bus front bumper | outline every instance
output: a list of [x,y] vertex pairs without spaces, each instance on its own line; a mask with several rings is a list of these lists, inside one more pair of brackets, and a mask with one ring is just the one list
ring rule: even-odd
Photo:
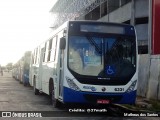
[[66,103],[80,103],[93,104],[97,104],[97,100],[107,100],[110,102],[108,103],[121,104],[135,104],[136,96],[136,90],[128,93],[124,92],[126,93],[97,93],[89,92],[75,91],[69,88],[65,87],[64,86],[63,93],[63,102]]

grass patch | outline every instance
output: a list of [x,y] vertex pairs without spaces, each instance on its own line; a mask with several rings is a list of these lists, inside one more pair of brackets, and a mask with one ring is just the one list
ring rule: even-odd
[[138,111],[139,110],[143,110],[139,107],[134,105],[125,104],[123,105],[129,109],[133,109]]
[[150,103],[151,105],[152,103],[152,107],[148,110],[156,111],[159,111],[160,113],[160,101],[151,100]]
[[151,106],[151,107],[148,108],[144,107],[144,108],[138,105],[134,106],[134,105],[125,104],[124,106],[130,109],[133,109],[138,111],[141,110],[147,110],[145,111],[149,110],[148,111],[160,112],[160,101],[152,100],[151,100],[147,103],[152,105]]

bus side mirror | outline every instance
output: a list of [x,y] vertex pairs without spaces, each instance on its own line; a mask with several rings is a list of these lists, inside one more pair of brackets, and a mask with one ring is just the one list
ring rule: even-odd
[[60,49],[65,49],[66,44],[66,40],[63,36],[61,39],[60,37]]

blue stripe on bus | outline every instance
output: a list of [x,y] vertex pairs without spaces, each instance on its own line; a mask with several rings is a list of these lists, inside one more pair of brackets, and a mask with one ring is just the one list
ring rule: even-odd
[[104,98],[106,96],[113,96],[114,99],[114,96],[121,96],[121,98],[117,101],[112,103],[123,104],[134,104],[136,99],[136,91],[135,91],[128,93],[118,93],[120,94],[116,93],[95,93],[89,92],[75,91],[69,88],[65,87],[64,86],[63,97],[63,102],[66,103],[91,103],[91,101],[89,101],[84,97],[85,95],[96,96],[100,96]]

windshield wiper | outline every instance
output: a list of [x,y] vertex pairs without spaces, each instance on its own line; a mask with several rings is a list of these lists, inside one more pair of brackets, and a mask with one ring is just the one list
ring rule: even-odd
[[88,37],[86,37],[89,42],[94,46],[96,51],[100,54],[102,54],[102,48],[98,46],[98,45],[94,40],[92,37],[86,36]]

